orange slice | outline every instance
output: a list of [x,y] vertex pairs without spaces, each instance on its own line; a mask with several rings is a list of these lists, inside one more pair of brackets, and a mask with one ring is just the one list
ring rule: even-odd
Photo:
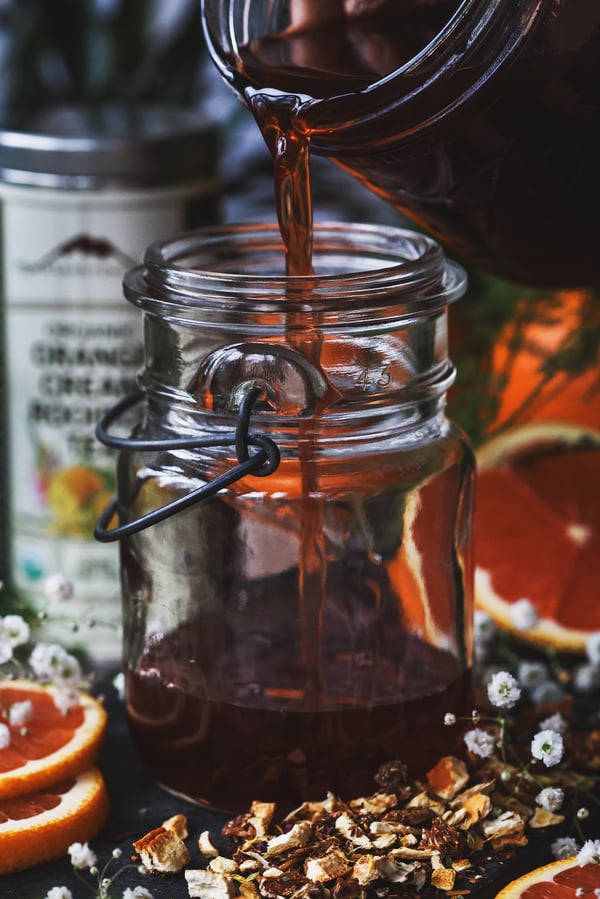
[[578,865],[575,856],[567,859],[551,863],[536,869],[512,882],[497,894],[496,899],[575,899],[578,888],[583,889],[586,896],[594,897],[594,890],[600,888],[600,864],[588,864],[582,867]]
[[589,634],[600,630],[600,604],[596,601],[600,590],[600,432],[575,426],[555,425],[539,423],[513,430],[484,444],[478,452],[479,471],[475,519],[476,603],[501,626],[516,633],[518,629],[511,615],[511,606],[520,599],[528,599],[535,608],[540,621],[532,628],[518,633],[525,640],[567,651],[582,651]]
[[71,842],[87,842],[95,837],[107,821],[109,808],[107,792],[102,776],[96,768],[91,768],[75,777],[69,778],[43,790],[18,797],[0,799],[0,875],[13,872],[64,856]]
[[[600,426],[600,407],[599,346],[593,342],[600,320],[597,298],[593,291],[565,290],[541,295],[526,292],[510,319],[499,333],[489,361],[500,391],[500,402],[494,428],[534,421],[558,421],[591,427]],[[589,360],[585,365],[585,350]]]
[[[106,728],[106,712],[100,703],[85,692],[81,693],[80,704],[72,708],[65,714],[56,707],[54,700],[56,689],[25,680],[0,682],[0,706],[3,712],[2,722],[10,729],[10,743],[6,748],[0,749],[0,798],[18,796],[42,789],[62,779],[75,776],[92,765],[98,755]],[[32,715],[23,726],[9,724],[8,715],[12,703],[30,701],[33,708]]]

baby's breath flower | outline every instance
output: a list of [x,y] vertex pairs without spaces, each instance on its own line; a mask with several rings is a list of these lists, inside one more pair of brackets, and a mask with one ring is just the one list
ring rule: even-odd
[[548,787],[543,789],[542,789],[535,799],[536,803],[541,807],[550,812],[555,812],[559,810],[564,800],[564,791],[559,788]]
[[487,687],[488,696],[491,703],[495,706],[501,708],[510,708],[514,706],[521,696],[521,690],[517,681],[509,672],[501,671],[493,675]]
[[122,850],[119,848],[115,848],[112,852],[112,858],[117,859],[121,858],[122,854]]
[[45,899],[73,899],[73,895],[71,891],[67,887],[63,886],[55,886],[50,889],[46,895]]
[[600,665],[590,664],[582,664],[575,670],[573,678],[573,687],[576,691],[584,694],[593,692],[600,687]]
[[96,866],[97,858],[95,854],[90,848],[88,843],[83,843],[75,842],[68,847],[68,851],[71,861],[72,867],[80,869],[88,868],[92,869]]
[[9,708],[8,715],[8,719],[10,724],[15,727],[23,727],[27,722],[31,720],[34,711],[33,706],[30,700],[25,700],[12,703]]
[[589,662],[593,665],[600,665],[600,630],[589,635],[586,641],[586,651]]
[[122,899],[153,899],[153,895],[145,887],[141,886],[137,886],[132,889],[128,887],[124,890]]
[[544,684],[549,680],[550,674],[548,666],[541,662],[524,661],[519,664],[517,672],[517,677],[520,684],[524,687],[529,690]]
[[32,669],[37,677],[63,685],[74,684],[81,680],[81,669],[78,661],[61,646],[57,644],[38,643],[34,648],[30,656],[30,664]]
[[551,845],[551,849],[553,856],[556,860],[566,859],[576,855],[580,849],[579,845],[573,837],[559,837]]
[[125,678],[123,672],[118,672],[114,677],[112,681],[114,687],[117,692],[119,698],[122,702],[124,700],[125,692]]
[[52,601],[63,601],[71,599],[74,594],[74,590],[72,582],[68,580],[64,574],[57,573],[47,577],[44,582],[44,592],[47,598]]
[[561,734],[564,734],[567,728],[567,721],[558,713],[556,713],[540,722],[539,726],[540,730],[553,730]]
[[490,615],[482,610],[477,609],[474,615],[474,635],[476,643],[486,644],[491,641],[497,632],[496,626]]
[[13,648],[27,643],[30,637],[30,628],[26,621],[19,615],[5,615],[0,621],[0,630],[3,636]]
[[579,820],[584,820],[588,818],[590,813],[589,812],[588,808],[584,807],[581,807],[577,809],[576,816]]
[[3,636],[0,629],[0,665],[4,664],[12,659],[13,655],[13,648],[10,643],[8,639]]
[[492,735],[481,729],[475,728],[464,734],[464,741],[468,750],[474,754],[482,758],[489,758],[494,754],[496,740]]
[[11,738],[10,731],[7,725],[0,723],[0,750],[7,748],[10,744]]
[[510,611],[510,617],[513,624],[518,630],[529,630],[535,626],[539,620],[538,614],[532,602],[526,598],[522,598],[512,605]]
[[457,721],[455,714],[451,713],[446,713],[444,717],[444,725],[449,726],[456,724],[456,719]]
[[64,715],[66,715],[70,709],[79,706],[81,699],[81,695],[79,690],[75,687],[59,687],[54,696],[54,706]]
[[548,680],[540,684],[530,690],[530,697],[534,705],[540,705],[557,703],[564,697],[564,691],[558,683],[552,680]]
[[543,762],[546,767],[550,767],[559,763],[563,757],[564,749],[564,744],[562,736],[556,731],[552,730],[542,730],[533,737],[531,744],[531,753],[534,758]]
[[587,864],[600,864],[600,840],[587,840],[577,854],[577,862],[580,867],[582,867]]
[[478,710],[474,709],[471,713],[471,719],[474,724],[478,724],[481,718],[481,716]]

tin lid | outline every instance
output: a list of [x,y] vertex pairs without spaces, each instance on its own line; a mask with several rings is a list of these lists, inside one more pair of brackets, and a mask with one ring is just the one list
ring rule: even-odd
[[104,105],[58,106],[16,115],[0,124],[0,179],[16,184],[91,189],[112,183],[133,187],[167,185],[215,175],[218,161],[217,125],[198,111],[185,107],[158,105]]

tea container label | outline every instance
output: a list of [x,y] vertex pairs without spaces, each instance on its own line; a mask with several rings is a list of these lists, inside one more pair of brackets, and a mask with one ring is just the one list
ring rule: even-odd
[[[136,387],[136,372],[142,360],[140,315],[122,297],[122,276],[140,258],[145,247],[159,235],[177,232],[186,220],[186,207],[195,185],[140,191],[66,191],[6,185],[1,186],[3,251],[5,423],[4,434],[7,467],[9,558],[12,585],[37,609],[49,613],[43,636],[65,639],[65,618],[78,624],[82,642],[93,644],[93,656],[115,655],[120,602],[118,551],[115,546],[102,545],[93,539],[93,526],[115,487],[114,458],[94,437],[95,422],[109,406]],[[53,575],[60,575],[72,585],[72,597],[56,596],[44,586]],[[84,627],[95,621],[93,639]]]

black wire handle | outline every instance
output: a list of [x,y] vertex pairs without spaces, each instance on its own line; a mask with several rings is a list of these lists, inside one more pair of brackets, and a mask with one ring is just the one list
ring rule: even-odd
[[[220,490],[250,474],[261,477],[269,475],[277,469],[280,461],[280,453],[278,447],[270,438],[249,432],[249,425],[252,408],[256,400],[263,392],[263,388],[253,384],[244,394],[240,402],[235,430],[215,437],[142,440],[132,437],[118,437],[110,434],[109,429],[124,413],[143,399],[144,394],[139,391],[125,397],[107,412],[97,424],[95,433],[98,440],[108,446],[119,449],[158,450],[235,446],[239,464],[186,495],[125,524],[109,528],[110,521],[119,510],[117,494],[113,496],[99,518],[94,530],[94,537],[101,542],[110,542],[138,532],[214,495]],[[255,453],[249,454],[249,446],[260,447]]]

